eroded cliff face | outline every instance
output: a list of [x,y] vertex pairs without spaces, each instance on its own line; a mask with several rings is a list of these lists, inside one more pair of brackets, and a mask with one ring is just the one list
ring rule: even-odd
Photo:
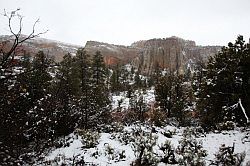
[[132,44],[133,47],[139,47],[141,50],[140,56],[132,62],[140,68],[143,73],[148,74],[152,73],[157,65],[162,69],[166,69],[173,72],[176,71],[183,74],[189,62],[190,63],[195,63],[199,61],[206,61],[208,56],[211,56],[217,53],[220,48],[219,46],[196,46],[195,41],[186,40],[176,37],[169,37],[171,38],[159,39],[153,39],[145,41],[140,41]]
[[135,59],[137,57],[140,50],[139,48],[127,46],[117,45],[100,42],[94,41],[88,41],[84,47],[86,52],[91,55],[94,55],[96,51],[100,51],[103,56],[104,56],[104,60],[107,65],[112,66],[118,64],[118,63],[123,65],[131,62],[131,60]]
[[[104,56],[104,60],[107,65],[112,67],[118,64],[124,65],[130,63],[135,67],[139,69],[142,73],[147,74],[151,74],[154,70],[156,65],[163,69],[166,69],[170,71],[179,71],[179,73],[183,73],[187,67],[189,63],[195,64],[198,61],[206,61],[208,57],[216,54],[220,48],[219,46],[197,46],[194,41],[186,40],[176,37],[170,37],[170,38],[143,40],[134,43],[130,46],[117,45],[94,41],[88,41],[85,46],[85,49],[89,55],[94,55],[96,51],[101,51],[102,55]],[[47,54],[52,57],[58,62],[62,60],[64,55],[68,53],[68,52],[75,56],[77,50],[80,46],[68,44],[46,39],[38,38],[36,39],[29,40],[21,45],[18,49],[20,54],[29,54],[32,56],[36,54],[40,50],[44,51],[46,55]],[[6,50],[10,49],[13,40],[13,36],[0,36],[0,49]]]
[[85,46],[85,50],[92,56],[96,51],[100,51],[104,56],[105,63],[111,66],[118,63],[123,64],[131,63],[135,67],[145,74],[151,74],[154,70],[157,65],[162,69],[166,69],[170,71],[177,71],[183,74],[189,62],[190,63],[194,64],[199,61],[206,61],[208,56],[212,56],[216,54],[220,48],[219,46],[196,46],[195,42],[190,40],[186,40],[176,37],[170,37],[170,38],[143,40],[134,43],[130,46],[123,46],[93,41],[88,41]]

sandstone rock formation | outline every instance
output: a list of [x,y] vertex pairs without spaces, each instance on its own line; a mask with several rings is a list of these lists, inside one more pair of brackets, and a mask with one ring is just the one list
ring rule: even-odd
[[105,62],[109,65],[113,65],[119,63],[123,64],[130,63],[141,71],[145,74],[149,74],[153,72],[156,65],[163,69],[167,69],[170,71],[177,71],[180,73],[184,73],[185,70],[190,63],[195,63],[199,61],[202,61],[206,62],[207,58],[216,54],[220,50],[220,46],[197,46],[195,42],[190,40],[186,40],[176,37],[172,37],[168,38],[160,39],[142,40],[134,43],[129,46],[128,47],[93,41],[86,42],[85,50],[92,56],[98,49],[104,56]]
[[[94,41],[88,41],[85,46],[85,49],[89,55],[94,55],[96,51],[100,51],[104,57],[105,63],[109,66],[113,66],[119,63],[122,65],[130,63],[135,67],[145,74],[149,74],[153,72],[156,65],[162,68],[166,69],[170,71],[177,71],[181,73],[185,71],[186,67],[192,63],[194,64],[199,61],[206,61],[208,57],[213,55],[218,52],[221,46],[197,46],[194,41],[186,40],[176,37],[171,37],[169,38],[144,40],[136,42],[128,46],[117,45]],[[48,56],[54,57],[55,61],[60,62],[65,54],[69,52],[73,55],[75,55],[77,50],[80,46],[68,44],[51,40],[39,38],[29,40],[21,45],[18,49],[19,54],[27,54],[34,55],[40,50],[44,51]],[[0,49],[7,49],[10,47],[14,37],[8,36],[0,36]]]
[[133,43],[132,46],[141,48],[141,53],[138,59],[134,63],[141,68],[144,73],[151,73],[155,67],[157,65],[162,68],[168,69],[170,71],[178,71],[181,73],[183,73],[188,63],[195,63],[199,61],[206,61],[208,57],[213,55],[217,53],[221,46],[196,46],[195,41],[186,40],[176,37],[169,37],[171,38],[157,39],[153,39],[145,41],[141,41]]
[[100,42],[94,41],[88,41],[84,47],[88,54],[93,55],[94,55],[96,51],[100,51],[104,57],[104,60],[107,65],[112,66],[118,64],[116,63],[125,64],[131,62],[131,60],[136,58],[137,57],[140,50],[140,49],[134,47],[128,46],[117,45]]

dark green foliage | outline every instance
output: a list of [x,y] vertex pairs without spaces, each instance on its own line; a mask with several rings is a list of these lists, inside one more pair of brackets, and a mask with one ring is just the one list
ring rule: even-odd
[[161,160],[161,162],[168,164],[176,164],[178,163],[175,156],[174,148],[172,146],[170,141],[166,140],[165,143],[160,146],[159,147],[160,150],[163,151],[164,155]]
[[75,71],[77,74],[77,78],[79,82],[79,94],[77,97],[78,104],[77,105],[77,109],[79,114],[79,118],[78,125],[81,127],[86,128],[84,129],[88,128],[89,117],[91,113],[92,101],[92,97],[91,97],[93,93],[92,91],[91,78],[92,72],[91,74],[91,70],[90,57],[89,56],[84,49],[79,49],[75,58],[75,66],[74,64]]
[[98,51],[97,51],[93,58],[92,63],[92,81],[91,83],[93,87],[93,95],[92,93],[93,100],[92,105],[93,103],[93,108],[95,111],[95,123],[97,124],[101,124],[104,122],[108,122],[109,118],[109,111],[110,107],[109,106],[110,102],[109,95],[107,79],[108,75],[104,62],[102,54]]
[[79,111],[79,121],[78,125],[86,129],[89,128],[95,127],[99,124],[101,124],[109,119],[108,117],[110,100],[109,99],[109,92],[107,88],[108,81],[108,75],[103,59],[103,57],[100,52],[96,52],[92,59],[88,55],[84,49],[80,49],[77,53],[74,64],[74,69],[77,74],[76,76],[79,86],[79,94],[77,95],[78,103],[75,108]]
[[249,59],[250,55],[249,50],[249,45],[245,44],[242,36],[239,36],[236,41],[235,44],[229,43],[227,47],[223,47],[220,53],[210,58],[207,67],[206,71],[205,76],[202,80],[201,87],[199,93],[199,97],[198,108],[202,117],[203,124],[209,126],[225,121],[235,121],[241,124],[245,123],[246,119],[239,105],[235,106],[239,101],[241,99],[244,107],[248,116],[249,116],[249,94],[249,79],[250,77],[248,68],[249,68],[250,63]]
[[183,133],[183,137],[179,142],[179,144],[176,150],[176,153],[181,156],[178,160],[178,163],[181,165],[200,166],[205,166],[206,164],[205,160],[204,159],[207,155],[207,154],[206,150],[203,149],[202,142],[195,139],[193,135],[193,129],[191,129],[187,128]]
[[[9,158],[4,162],[0,162],[4,165],[13,161],[17,163],[29,162],[27,161],[33,155],[41,153],[46,144],[40,144],[40,141],[44,139],[45,142],[54,136],[51,132],[53,131],[54,121],[52,114],[51,105],[50,82],[52,78],[49,73],[49,70],[52,63],[43,52],[38,52],[31,64],[29,59],[25,56],[19,60],[17,64],[13,64],[12,70],[9,70],[14,76],[2,80],[1,95],[1,107],[0,114],[1,118],[0,131],[0,140],[2,154],[0,154],[0,159]],[[22,160],[18,162],[17,158],[22,155]],[[34,148],[31,150],[29,146],[32,142]],[[28,155],[28,152],[33,151],[34,153]]]
[[134,77],[135,81],[135,87],[140,88],[138,87],[142,87],[143,83],[143,82],[140,77],[139,72],[138,70],[135,74],[135,79]]
[[156,95],[156,100],[161,109],[161,111],[166,112],[168,117],[175,117],[181,126],[184,126],[190,124],[189,111],[191,111],[185,108],[192,106],[192,94],[189,93],[192,93],[190,85],[186,84],[184,84],[184,79],[182,75],[179,75],[167,74],[163,76],[161,76],[158,80],[158,82],[155,87]]
[[55,99],[54,103],[56,103],[55,105],[54,115],[55,113],[57,121],[58,124],[56,130],[57,131],[59,135],[62,135],[72,132],[76,124],[75,123],[77,117],[75,114],[75,107],[77,99],[77,97],[79,94],[79,81],[77,78],[77,74],[74,69],[73,65],[74,63],[73,59],[70,54],[66,54],[63,58],[63,60],[58,67],[58,71],[56,76],[55,85],[53,91],[53,92]]
[[216,160],[212,161],[211,165],[215,165],[228,166],[238,166],[242,165],[243,162],[245,158],[246,154],[245,152],[241,153],[236,153],[234,152],[235,146],[234,144],[232,147],[226,147],[223,143],[219,149],[218,153],[216,154],[215,155],[215,159]]
[[136,159],[132,164],[132,165],[137,166],[141,166],[156,165],[159,161],[158,157],[157,156],[154,152],[153,148],[156,144],[157,136],[152,135],[152,133],[145,132],[140,129],[138,131],[138,129],[132,134],[136,141],[132,142],[132,148],[136,157]]
[[117,64],[113,69],[113,70],[110,80],[111,92],[116,92],[121,90],[122,86],[120,79],[119,79],[121,75],[121,73],[119,65]]
[[171,110],[173,106],[172,98],[173,98],[172,90],[173,84],[173,79],[174,79],[172,75],[166,75],[168,76],[163,76],[159,78],[158,79],[155,89],[156,93],[156,100],[158,103],[162,111],[167,112],[168,116],[172,115],[171,114]]
[[139,93],[137,97],[136,93],[132,93],[128,96],[130,96],[129,101],[129,106],[130,112],[134,113],[135,117],[134,116],[133,121],[139,121],[144,122],[145,118],[144,120],[144,113],[150,109],[147,106],[147,104],[143,96],[143,92],[141,91],[137,92]]
[[1,147],[0,160],[6,159],[4,163],[9,164],[12,162],[23,164],[27,162],[30,164],[35,161],[27,161],[30,159],[43,153],[44,149],[54,145],[53,144],[59,136],[67,135],[73,131],[76,127],[93,128],[103,124],[109,120],[109,92],[107,88],[107,76],[102,56],[99,52],[94,56],[92,62],[84,50],[79,50],[76,57],[72,58],[70,54],[65,55],[63,61],[57,65],[41,51],[31,60],[27,57],[22,58],[15,68],[21,71],[19,74],[16,70],[8,70],[12,73],[17,75],[6,79],[5,77],[6,73],[2,73],[1,86],[0,90],[1,94],[0,103],[1,107],[0,112],[1,121],[0,126],[0,143]]

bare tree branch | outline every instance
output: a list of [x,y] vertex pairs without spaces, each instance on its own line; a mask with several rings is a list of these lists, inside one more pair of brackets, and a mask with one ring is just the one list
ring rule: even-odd
[[[21,9],[19,8],[15,10],[10,12],[10,14],[6,12],[5,8],[4,10],[4,14],[2,15],[8,19],[8,26],[11,33],[14,37],[14,41],[9,51],[4,53],[3,54],[2,62],[0,62],[1,68],[7,68],[11,62],[14,58],[16,54],[16,49],[18,46],[19,45],[27,40],[35,38],[39,36],[48,32],[48,30],[36,34],[35,32],[35,28],[37,24],[39,21],[39,19],[37,19],[33,25],[31,33],[22,39],[22,32],[23,26],[22,24],[23,20],[23,16],[22,16],[17,12]],[[12,22],[14,17],[18,17],[19,21],[19,28],[18,32],[15,32],[12,27]],[[10,59],[11,57],[11,60]]]

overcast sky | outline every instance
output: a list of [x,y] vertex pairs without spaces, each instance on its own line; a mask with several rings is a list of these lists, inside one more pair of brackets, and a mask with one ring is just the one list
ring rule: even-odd
[[[74,44],[85,45],[86,40],[94,40],[116,44],[129,45],[135,41],[154,38],[163,38],[173,36],[177,36],[186,39],[194,40],[199,45],[225,45],[230,41],[234,41],[238,34],[242,34],[247,42],[250,35],[250,0],[0,0],[0,13],[3,14],[4,9],[11,11],[21,7],[20,15],[25,16],[23,22],[24,29],[23,33],[27,35],[33,22],[40,17],[40,22],[37,26],[36,31],[50,30],[46,34],[41,36],[42,37]],[[7,19],[0,15],[0,35],[8,34]]]

